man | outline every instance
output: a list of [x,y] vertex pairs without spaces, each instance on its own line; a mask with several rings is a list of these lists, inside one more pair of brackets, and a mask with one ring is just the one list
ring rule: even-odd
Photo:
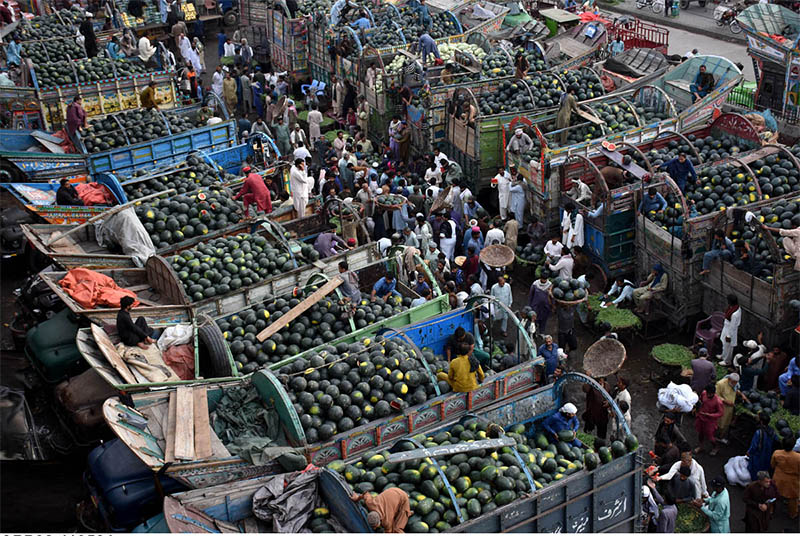
[[137,44],[138,52],[138,56],[142,62],[148,65],[153,66],[153,62],[151,60],[156,52],[156,48],[152,46],[150,40],[146,36],[142,36],[139,40]]
[[405,246],[414,248],[420,250],[420,245],[414,232],[410,224],[403,227],[403,243]]
[[714,382],[716,375],[716,367],[708,358],[708,350],[705,348],[700,348],[698,352],[698,357],[691,361],[692,377],[690,384],[693,391],[699,395],[707,386]]
[[428,244],[427,251],[425,255],[424,259],[429,265],[431,269],[435,269],[440,253],[438,249],[435,241],[431,240]]
[[546,243],[543,250],[548,263],[553,263],[558,262],[562,254],[564,247],[560,241],[558,236],[554,235],[549,242]]
[[580,425],[579,421],[576,416],[577,410],[576,406],[571,403],[567,403],[561,407],[559,411],[553,414],[544,421],[543,427],[555,441],[560,441],[558,433],[565,430],[573,433],[573,439],[570,443],[574,446],[582,446],[582,443],[578,440],[576,435]]
[[605,166],[599,170],[609,190],[612,190],[620,187],[624,185],[626,181],[630,179],[631,177],[630,173],[615,166]]
[[720,258],[723,260],[732,261],[735,250],[733,242],[726,236],[724,229],[715,229],[710,251],[705,252],[703,256],[702,269],[699,275],[703,276],[710,272],[710,265],[715,259]]
[[517,156],[522,155],[530,151],[533,147],[533,143],[530,137],[526,134],[522,128],[516,128],[514,134],[509,141],[506,147],[507,152]]
[[417,213],[415,217],[416,223],[414,230],[414,232],[419,243],[419,249],[426,254],[428,253],[429,245],[433,244],[435,249],[435,244],[432,240],[433,235],[433,231],[430,223],[427,221],[422,213]]
[[505,244],[505,236],[502,229],[500,229],[500,221],[496,220],[490,220],[489,225],[489,229],[486,234],[485,243],[486,245]]
[[516,219],[518,228],[522,226],[524,222],[524,217],[526,205],[525,191],[522,185],[523,184],[521,180],[512,180],[509,190],[510,194],[510,210]]
[[562,95],[556,121],[556,129],[562,131],[559,133],[560,145],[562,146],[566,145],[568,133],[567,129],[570,125],[572,111],[578,113],[577,101],[575,97],[575,85],[570,85],[566,93]]
[[76,132],[79,132],[87,126],[87,115],[85,111],[82,107],[82,98],[80,95],[76,95],[73,99],[73,101],[67,109],[66,120],[66,129],[70,139],[74,140]]
[[444,348],[444,353],[449,363],[457,353],[459,348],[462,344],[466,344],[468,347],[468,353],[473,353],[475,349],[475,340],[473,335],[465,330],[463,327],[457,327],[453,334],[449,336],[448,340]]
[[84,205],[75,188],[71,184],[67,178],[62,178],[59,182],[60,186],[56,193],[56,204],[60,206],[80,206]]
[[80,23],[79,30],[80,34],[84,36],[84,45],[88,59],[97,56],[98,50],[96,35],[95,35],[93,23],[93,15],[91,12],[87,12],[84,20]]
[[481,235],[480,228],[476,225],[469,229],[464,238],[463,246],[465,250],[471,247],[473,248],[476,254],[480,254],[484,246],[484,241]]
[[624,43],[619,35],[611,43],[610,53],[611,57],[615,57],[625,51],[625,47]]
[[508,213],[509,219],[505,224],[503,230],[506,240],[506,244],[512,251],[516,251],[517,240],[519,228],[519,221],[514,213],[512,212]]
[[564,351],[568,353],[578,348],[577,339],[574,333],[574,316],[576,305],[563,305],[557,302],[556,304],[558,321],[558,341],[559,345]]
[[339,245],[345,249],[347,246],[345,241],[333,232],[324,232],[319,234],[314,243],[314,249],[319,253],[321,258],[326,258],[337,254],[336,246]]
[[704,471],[702,467],[692,456],[691,447],[687,444],[683,445],[686,450],[681,451],[681,460],[673,465],[665,475],[659,477],[659,481],[664,480],[670,480],[679,474],[680,467],[688,467],[690,471],[688,479],[694,487],[693,498],[703,498],[707,496],[707,491]]
[[680,451],[677,445],[670,439],[669,435],[665,434],[664,436],[656,436],[654,452],[657,455],[654,461],[658,466],[659,473],[666,474],[675,463],[680,461]]
[[449,159],[447,155],[443,153],[438,147],[433,149],[433,159],[438,167],[443,167],[447,163],[449,163]]
[[430,288],[426,288],[422,293],[419,298],[412,299],[410,307],[412,308],[417,307],[424,304],[432,298],[432,292]]
[[418,47],[421,55],[423,68],[427,63],[427,59],[430,54],[434,55],[437,60],[441,61],[441,58],[438,47],[434,39],[426,32],[420,36],[418,43]]
[[612,302],[616,307],[626,303],[632,303],[634,284],[630,281],[626,279],[622,275],[618,275],[608,292],[603,298],[603,301],[608,302],[611,298],[615,298]]
[[234,197],[234,200],[243,199],[243,207],[245,219],[250,217],[249,208],[250,204],[255,203],[258,212],[272,213],[271,195],[270,191],[267,187],[261,175],[251,172],[251,167],[247,166],[242,169],[242,172],[247,174],[241,189]]
[[396,292],[396,279],[392,273],[388,273],[375,283],[371,295],[371,301],[375,301],[378,297],[387,302],[391,296],[401,296],[397,290]]
[[426,291],[430,291],[430,286],[427,282],[425,278],[425,274],[421,271],[416,274],[416,283],[413,288],[414,291],[421,296],[425,295]]
[[577,207],[572,201],[568,201],[564,206],[561,223],[562,237],[562,242],[566,248],[571,248],[576,245],[583,246],[585,241],[584,226],[583,216],[580,212]]
[[366,12],[362,11],[360,17],[353,22],[350,23],[350,26],[357,30],[369,30],[371,27],[371,22],[366,13]]
[[577,203],[585,205],[591,204],[592,194],[590,187],[578,178],[576,178],[573,182],[568,195],[570,197]]
[[710,519],[710,533],[730,533],[730,502],[728,492],[725,486],[725,480],[721,477],[715,477],[710,483],[709,487],[712,492],[710,496],[702,501],[698,500],[695,504],[701,507],[701,511]]
[[[296,148],[293,153],[293,157],[296,161],[296,159],[301,159],[304,161],[313,157],[302,141],[297,143]],[[299,125],[296,126],[299,128]]]
[[464,209],[464,214],[465,218],[469,220],[473,219],[477,219],[477,214],[479,210],[483,208],[475,199],[472,194],[468,194],[465,198]]
[[267,124],[263,120],[263,118],[259,116],[256,120],[251,127],[251,135],[256,133],[260,133],[272,137],[272,135]]
[[158,105],[156,101],[156,82],[153,80],[151,80],[146,88],[141,92],[140,97],[140,101],[143,108],[148,109],[158,109]]
[[10,24],[13,22],[14,18],[13,14],[7,2],[4,0],[0,6],[0,21],[2,21],[2,25]]
[[453,220],[444,216],[443,212],[437,215],[440,224],[439,229],[439,235],[438,242],[439,248],[445,255],[447,259],[452,261],[454,257],[454,252],[457,239],[456,236],[456,230],[457,226]]
[[462,267],[464,277],[465,281],[471,277],[477,276],[480,270],[479,258],[477,254],[474,246],[470,245],[467,249],[467,253],[466,258]]
[[344,138],[344,131],[338,131],[336,135],[337,137],[333,140],[332,144],[333,148],[336,153],[336,158],[341,159],[346,146],[346,141]]
[[716,383],[716,393],[722,400],[724,407],[723,415],[718,424],[718,435],[720,442],[727,444],[726,436],[733,417],[734,407],[737,396],[741,396],[745,401],[749,401],[744,394],[736,388],[740,378],[737,373],[730,373]]
[[305,161],[296,158],[295,163],[291,168],[290,173],[290,186],[292,194],[292,198],[295,211],[298,218],[306,215],[306,206],[308,202],[311,189],[314,183],[313,178],[308,177],[305,171]]
[[696,182],[698,179],[697,174],[691,161],[688,160],[685,153],[681,152],[676,158],[672,158],[660,166],[659,169],[664,169],[675,182],[681,191],[684,193],[689,177]]
[[[419,0],[419,1],[415,8],[415,12],[419,17],[419,23],[426,31],[430,30],[432,23],[432,18],[430,14],[429,9],[425,2],[427,0]],[[409,6],[411,3],[409,1]]]
[[152,331],[148,326],[144,317],[140,317],[134,322],[131,317],[130,312],[135,302],[134,298],[127,296],[123,296],[120,300],[120,309],[117,315],[117,332],[121,342],[127,346],[137,346],[143,349],[147,349],[155,340],[151,338]]
[[[504,276],[499,276],[497,282],[492,287],[490,291],[490,295],[510,309],[512,304],[513,298],[511,289],[511,285],[507,284]],[[507,309],[494,304],[494,320],[500,320],[503,338],[508,336],[507,328],[508,316]]]
[[646,214],[652,212],[660,213],[667,208],[667,203],[663,196],[659,193],[657,191],[656,187],[652,186],[648,188],[647,195],[644,196],[637,210],[637,216],[642,213]]
[[558,261],[554,264],[548,264],[547,266],[550,271],[554,272],[558,272],[558,277],[568,280],[572,279],[572,274],[574,265],[574,261],[567,247],[562,247],[561,254]]
[[282,156],[288,156],[293,153],[289,139],[289,131],[288,127],[284,122],[284,117],[280,114],[273,122],[271,125],[272,130],[275,135],[275,141]]
[[701,65],[694,81],[690,86],[690,91],[692,94],[692,102],[695,102],[696,100],[706,96],[714,89],[715,82],[714,77],[711,73],[707,73],[705,65]]
[[295,148],[308,145],[307,137],[305,133],[302,129],[300,124],[297,123],[292,131],[290,135],[290,141],[291,145]]
[[[595,437],[605,440],[607,434],[610,417],[609,412],[609,404],[601,392],[601,391],[588,384],[584,384],[581,389],[585,394],[585,410],[582,416],[584,423],[584,432],[591,433],[596,429]],[[597,382],[603,390],[609,391],[609,386],[604,378],[596,378]]]
[[723,327],[719,337],[722,344],[722,354],[717,356],[724,365],[729,366],[732,364],[733,349],[738,345],[738,331],[741,321],[742,311],[738,304],[738,297],[734,294],[729,294],[727,297],[728,306],[724,313]]
[[500,216],[503,220],[507,219],[508,211],[510,203],[510,194],[511,180],[510,176],[503,166],[499,166],[497,173],[491,182],[491,186],[497,188],[498,192],[498,200]]
[[745,532],[753,534],[770,532],[769,526],[774,510],[774,506],[778,495],[777,490],[768,472],[764,471],[760,471],[757,475],[758,480],[749,484],[745,489],[743,499],[745,506],[745,513],[744,517],[745,527]]
[[361,297],[358,274],[349,270],[349,264],[345,261],[340,261],[338,265],[339,274],[343,282],[341,286],[342,293],[347,300],[348,298],[353,305],[357,305],[361,302]]
[[387,489],[376,496],[370,493],[354,494],[350,497],[355,503],[362,499],[368,512],[367,521],[373,531],[381,527],[385,533],[403,533],[411,513],[408,493],[397,487]]
[[[670,442],[677,444],[680,446],[686,441],[677,424],[677,417],[675,413],[669,412],[664,413],[655,433],[655,437],[669,439]],[[687,445],[688,450],[691,451],[691,448]],[[687,450],[682,448],[682,451]]]
[[224,77],[221,65],[217,65],[213,74],[212,75],[212,80],[211,89],[214,94],[221,99],[223,98],[223,93]]

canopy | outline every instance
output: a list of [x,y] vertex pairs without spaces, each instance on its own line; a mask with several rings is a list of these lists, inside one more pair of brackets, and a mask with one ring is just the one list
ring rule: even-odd
[[793,48],[792,43],[796,41],[800,32],[800,15],[782,6],[774,4],[755,4],[742,11],[737,17],[737,21],[747,30],[768,36],[783,46]]

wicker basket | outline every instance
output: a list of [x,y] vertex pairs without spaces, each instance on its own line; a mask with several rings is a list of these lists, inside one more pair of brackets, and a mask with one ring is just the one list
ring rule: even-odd
[[480,257],[480,261],[489,266],[495,268],[500,268],[508,266],[514,262],[515,256],[514,252],[509,246],[498,244],[487,246],[481,250]]
[[376,206],[377,206],[385,210],[392,211],[400,209],[400,207],[408,202],[404,196],[396,194],[391,194],[395,197],[403,198],[403,203],[392,205],[388,205],[380,202],[376,196],[375,202]]
[[621,368],[626,358],[626,350],[623,344],[617,340],[612,338],[605,338],[597,341],[588,348],[584,354],[583,365],[586,374],[594,378],[603,378],[615,373]]
[[563,306],[566,306],[577,305],[583,302],[587,301],[588,297],[584,297],[584,298],[577,300],[568,301],[555,298],[554,297],[554,301]]

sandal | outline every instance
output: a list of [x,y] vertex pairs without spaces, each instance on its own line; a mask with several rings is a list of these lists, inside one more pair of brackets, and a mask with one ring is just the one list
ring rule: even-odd
[[704,449],[701,447],[697,447],[692,451],[695,456],[704,452]]
[[719,453],[719,449],[718,448],[714,448],[709,452],[709,456],[715,457],[713,456],[715,456]]

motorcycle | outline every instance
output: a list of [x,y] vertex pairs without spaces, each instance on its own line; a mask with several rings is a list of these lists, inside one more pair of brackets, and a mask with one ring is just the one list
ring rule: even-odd
[[722,6],[715,7],[714,18],[717,26],[723,26],[727,25],[733,34],[738,34],[743,30],[736,19],[737,15],[745,8],[741,4],[737,4],[732,7]]
[[[15,315],[9,325],[16,346],[20,348],[24,347],[26,334],[29,329],[50,318],[65,307],[64,303],[40,277],[38,272],[28,278],[22,286],[12,291],[15,297],[16,309]],[[45,268],[42,272],[50,272],[57,271],[57,268],[51,265]]]
[[21,224],[34,222],[33,216],[27,212],[17,207],[8,207],[0,210],[0,258],[5,261],[24,257],[26,242],[21,229]]

